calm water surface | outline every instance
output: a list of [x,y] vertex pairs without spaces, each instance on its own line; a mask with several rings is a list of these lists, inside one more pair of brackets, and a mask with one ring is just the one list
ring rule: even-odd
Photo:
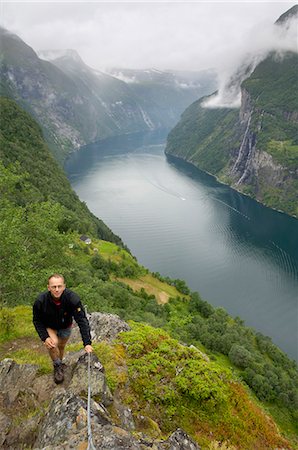
[[125,243],[141,264],[153,271],[175,278],[184,279],[192,291],[198,291],[202,297],[215,306],[222,306],[233,316],[240,316],[247,325],[271,337],[273,341],[292,358],[298,360],[297,348],[298,344],[298,220],[269,209],[217,182],[211,177],[184,163],[168,160],[164,154],[164,144],[151,144],[138,137],[127,136],[84,148],[66,163],[66,170],[74,189],[87,204],[91,211],[103,220]]

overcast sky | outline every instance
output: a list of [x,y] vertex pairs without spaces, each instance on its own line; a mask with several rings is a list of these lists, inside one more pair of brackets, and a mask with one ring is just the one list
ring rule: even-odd
[[111,67],[173,69],[199,69],[211,67],[221,68],[255,48],[261,47],[271,39],[272,25],[279,16],[295,4],[295,2],[255,2],[176,2],[140,2],[23,2],[1,1],[1,24],[19,36],[35,50],[50,49],[76,49],[85,62],[90,66],[102,70]]

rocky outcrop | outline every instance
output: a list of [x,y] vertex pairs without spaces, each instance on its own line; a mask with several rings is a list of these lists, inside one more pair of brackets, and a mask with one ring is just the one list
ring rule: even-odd
[[[125,322],[120,319],[117,315],[104,313],[95,312],[90,315],[87,315],[90,324],[92,341],[99,341],[103,340],[108,341],[112,341],[120,332],[125,331],[129,331],[130,329],[129,325]],[[74,326],[70,340],[70,342],[77,342],[81,340],[79,329],[77,325]]]
[[[23,448],[39,450],[53,450],[86,449],[91,439],[95,449],[109,450],[200,450],[199,446],[181,429],[176,430],[165,440],[160,440],[160,429],[156,437],[138,431],[138,424],[143,420],[151,421],[149,418],[134,416],[133,412],[116,397],[108,389],[104,368],[94,353],[89,356],[83,350],[67,354],[65,360],[65,379],[62,385],[55,385],[52,374],[40,375],[37,366],[28,364],[20,365],[8,358],[0,362],[0,448],[15,450]],[[94,340],[113,340],[119,332],[129,330],[129,326],[116,315],[95,313],[88,316],[94,332]],[[90,386],[90,414],[88,417],[88,386]],[[88,381],[88,373],[90,378],[90,385]]]
[[[17,364],[11,359],[5,359],[1,362],[0,371],[0,391],[2,394],[2,401],[4,405],[10,406],[16,399],[22,390],[25,385],[31,385],[36,376],[37,371],[38,367],[33,365],[25,364],[21,366]],[[9,385],[9,389],[7,388]]]

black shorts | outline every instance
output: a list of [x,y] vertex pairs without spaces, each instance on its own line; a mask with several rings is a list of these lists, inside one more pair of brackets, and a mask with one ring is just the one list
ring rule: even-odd
[[65,339],[70,337],[71,333],[71,327],[67,327],[69,328],[61,329],[56,330],[57,336],[60,338]]

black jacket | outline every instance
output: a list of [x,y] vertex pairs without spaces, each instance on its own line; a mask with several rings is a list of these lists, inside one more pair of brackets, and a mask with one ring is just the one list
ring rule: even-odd
[[45,328],[51,328],[55,330],[67,328],[72,325],[73,317],[79,326],[84,346],[91,345],[91,341],[90,326],[80,299],[78,295],[69,289],[65,289],[60,298],[61,306],[57,307],[52,299],[51,293],[48,291],[41,293],[37,298],[33,306],[33,323],[36,329],[36,330],[42,341],[44,341],[50,336]]

